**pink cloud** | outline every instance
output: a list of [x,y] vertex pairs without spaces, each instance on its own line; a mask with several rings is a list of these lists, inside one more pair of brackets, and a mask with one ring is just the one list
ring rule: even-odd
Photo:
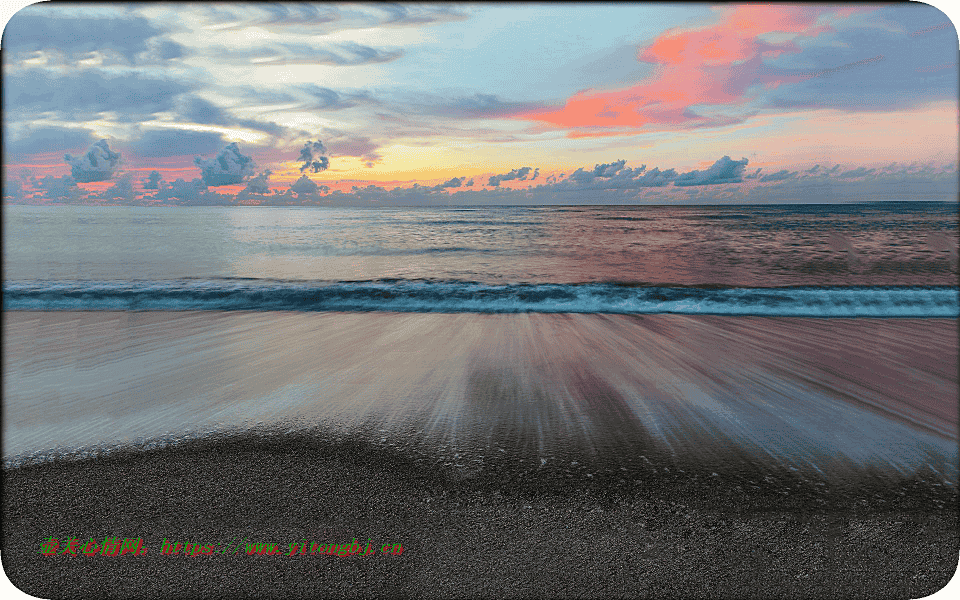
[[[811,5],[789,6],[741,5],[726,10],[720,23],[697,29],[676,29],[665,32],[649,45],[638,50],[638,60],[660,66],[650,80],[627,89],[606,92],[582,91],[569,98],[562,108],[519,113],[516,117],[566,128],[639,128],[649,124],[698,126],[709,125],[714,121],[690,110],[695,105],[739,105],[751,99],[745,94],[750,86],[761,85],[768,88],[799,81],[799,77],[779,75],[765,65],[764,59],[801,51],[794,39],[798,37],[815,37],[834,28],[818,22],[822,14],[831,13],[836,16],[845,9]],[[763,37],[771,34],[788,34],[792,39],[775,42]]]

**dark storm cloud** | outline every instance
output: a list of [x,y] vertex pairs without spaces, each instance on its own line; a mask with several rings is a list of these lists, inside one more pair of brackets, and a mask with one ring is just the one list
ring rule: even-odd
[[100,113],[109,112],[116,114],[121,121],[133,121],[145,119],[154,113],[173,109],[175,96],[190,90],[186,84],[170,80],[154,78],[133,73],[110,76],[98,70],[88,69],[77,71],[54,72],[44,69],[31,68],[16,71],[4,77],[4,106],[8,119],[29,119],[30,115],[42,113],[52,113],[66,120],[81,121],[96,118]]
[[8,141],[6,139],[10,134],[5,135],[5,151],[12,155],[27,155],[47,152],[82,149],[87,147],[97,140],[92,135],[87,129],[55,127],[39,127],[22,131],[20,139]]
[[253,175],[255,171],[255,165],[251,157],[241,154],[238,144],[234,142],[224,147],[214,159],[207,160],[196,156],[194,162],[201,170],[201,179],[206,186],[218,186],[239,184],[248,176]]
[[143,183],[143,189],[151,190],[155,190],[159,189],[159,184],[161,180],[161,174],[155,170],[150,172],[147,179]]
[[148,158],[158,158],[213,153],[222,148],[224,143],[221,134],[213,132],[173,129],[149,129],[128,144],[128,148],[137,156]]
[[320,140],[313,142],[308,141],[301,150],[300,155],[296,161],[304,163],[300,168],[301,173],[309,168],[315,173],[325,170],[329,167],[329,159],[326,155],[326,149]]
[[775,173],[765,175],[760,178],[760,182],[766,182],[781,181],[795,177],[797,174],[796,170],[792,172],[785,169],[779,171]]
[[699,186],[741,182],[744,170],[749,161],[745,158],[738,161],[732,161],[728,155],[717,160],[710,168],[703,170],[696,170],[681,174],[677,178],[674,183],[677,186]]
[[532,168],[530,167],[523,167],[518,169],[517,168],[506,174],[491,176],[488,181],[487,186],[498,187],[502,181],[517,180],[526,180]]
[[71,175],[77,182],[85,183],[110,180],[120,163],[120,154],[110,150],[107,140],[101,140],[91,145],[86,153],[77,157],[66,154],[63,159],[71,166]]

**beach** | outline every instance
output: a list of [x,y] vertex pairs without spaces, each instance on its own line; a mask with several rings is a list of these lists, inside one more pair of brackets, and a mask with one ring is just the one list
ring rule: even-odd
[[[815,319],[657,315],[227,312],[11,312],[4,312],[4,568],[13,583],[39,597],[59,597],[65,589],[82,589],[103,597],[124,597],[133,584],[139,597],[396,595],[426,597],[583,596],[924,596],[946,583],[956,563],[957,321],[950,319]],[[225,545],[236,538],[277,543],[376,541],[404,544],[403,555],[370,557],[213,555],[182,559],[158,554],[163,538]],[[139,557],[42,556],[39,544],[48,537],[142,537],[150,552]]]

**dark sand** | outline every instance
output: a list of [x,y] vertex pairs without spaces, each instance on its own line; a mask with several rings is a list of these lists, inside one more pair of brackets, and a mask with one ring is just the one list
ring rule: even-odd
[[[957,322],[952,320],[782,319],[665,316],[201,313],[5,313],[3,568],[19,588],[41,598],[388,597],[924,597],[945,585],[957,567]],[[403,543],[400,557],[160,556],[162,539],[222,546],[241,536],[251,541],[346,543]],[[149,551],[141,557],[40,556],[40,542],[47,538],[142,537]],[[29,453],[60,447],[61,451],[128,444],[98,457],[30,464]],[[172,439],[191,432],[206,435],[190,442],[146,449],[162,435]]]

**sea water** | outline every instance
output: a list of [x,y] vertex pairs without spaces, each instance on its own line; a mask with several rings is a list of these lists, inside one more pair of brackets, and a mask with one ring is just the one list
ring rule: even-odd
[[954,317],[958,315],[957,203],[918,202],[850,204],[735,206],[365,208],[279,207],[147,207],[7,206],[4,211],[4,310],[283,310],[316,311],[657,313],[775,316],[864,317]]

